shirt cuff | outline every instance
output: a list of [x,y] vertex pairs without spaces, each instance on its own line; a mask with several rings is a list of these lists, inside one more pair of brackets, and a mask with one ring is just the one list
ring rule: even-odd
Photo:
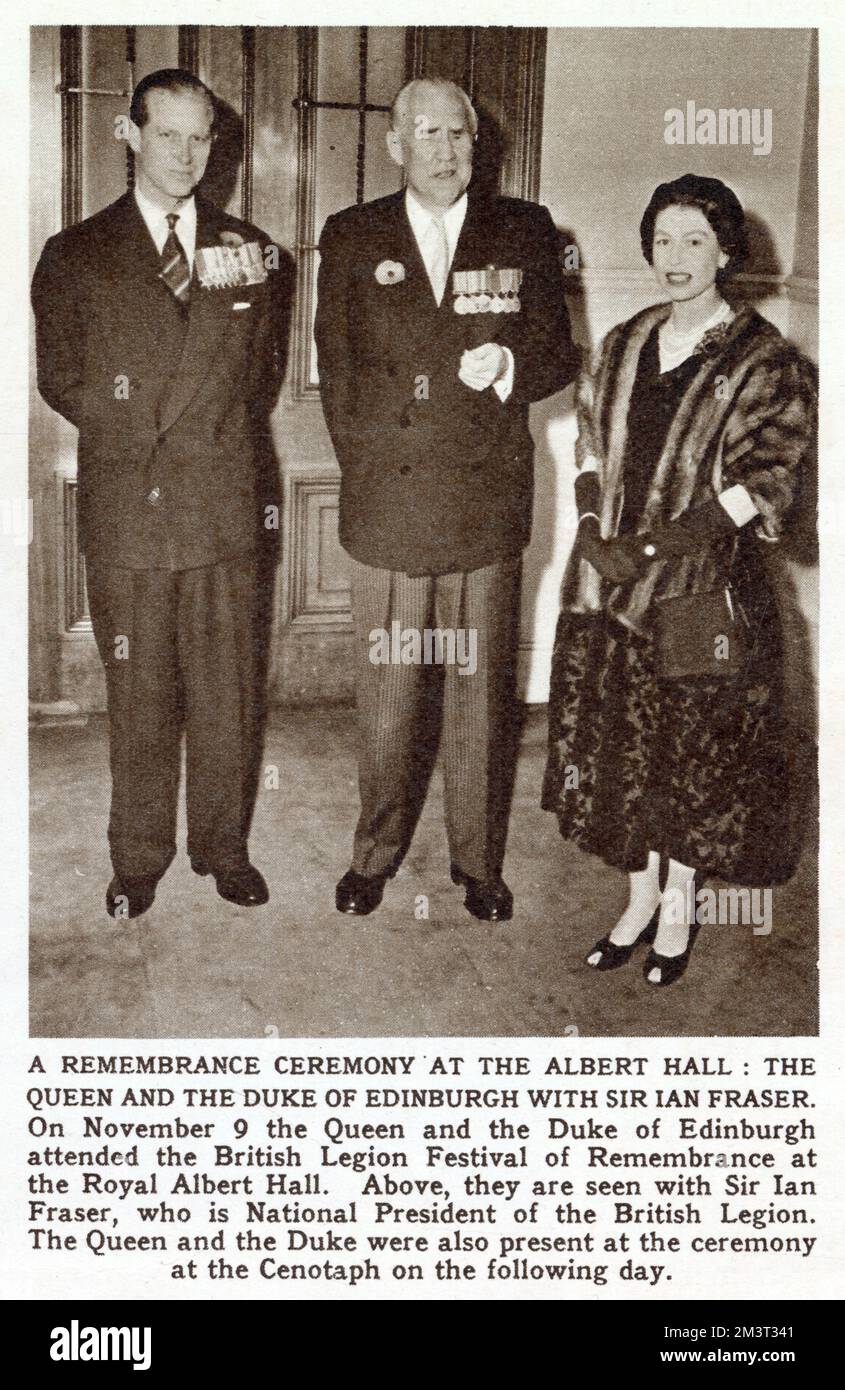
[[493,388],[503,404],[507,401],[513,390],[515,367],[513,355],[509,348],[502,346],[507,359],[507,367],[503,376],[493,383]]
[[759,510],[745,487],[739,483],[720,493],[717,500],[734,522],[737,527],[742,527],[759,514]]

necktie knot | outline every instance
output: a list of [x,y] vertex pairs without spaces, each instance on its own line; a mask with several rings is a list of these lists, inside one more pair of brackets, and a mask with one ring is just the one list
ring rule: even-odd
[[173,232],[176,224],[179,219],[179,214],[174,212],[166,214],[166,220],[170,231]]

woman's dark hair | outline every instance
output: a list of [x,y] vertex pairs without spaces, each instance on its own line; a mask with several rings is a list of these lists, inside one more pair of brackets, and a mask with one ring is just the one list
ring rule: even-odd
[[703,213],[714,232],[721,250],[729,256],[729,265],[719,274],[732,273],[743,260],[747,252],[747,244],[744,213],[741,204],[732,190],[720,180],[691,174],[686,174],[670,182],[659,185],[655,190],[641,220],[640,231],[642,250],[646,261],[651,265],[655,222],[659,213],[671,206],[697,207]]
[[146,100],[147,94],[151,91],[158,90],[174,92],[188,92],[206,99],[212,112],[212,123],[214,123],[216,110],[213,95],[207,86],[198,78],[187,70],[173,68],[154,71],[143,78],[134,89],[130,107],[130,119],[139,128],[145,124],[149,116]]

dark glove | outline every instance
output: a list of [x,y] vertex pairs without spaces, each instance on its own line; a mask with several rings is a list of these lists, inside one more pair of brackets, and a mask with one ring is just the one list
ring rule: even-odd
[[605,540],[601,538],[598,520],[592,516],[585,516],[579,526],[579,538],[580,553],[597,571],[605,579],[615,584],[627,583],[637,578],[649,566],[650,560],[642,551],[642,538],[632,535]]
[[736,524],[717,499],[713,498],[706,503],[686,512],[673,521],[657,525],[647,534],[637,538],[648,557],[654,560],[699,554],[738,531]]
[[596,471],[579,472],[575,480],[574,492],[578,516],[580,518],[587,513],[598,514],[600,510],[600,487],[599,476]]

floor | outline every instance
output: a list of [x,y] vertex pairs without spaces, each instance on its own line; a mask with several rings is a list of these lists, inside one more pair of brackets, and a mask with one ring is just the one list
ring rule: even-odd
[[620,971],[597,975],[582,959],[625,905],[625,877],[560,839],[554,818],[538,808],[545,749],[545,712],[532,710],[523,732],[505,873],[515,895],[516,913],[511,924],[481,924],[464,911],[461,892],[449,880],[439,776],[435,777],[410,853],[377,912],[364,920],[338,915],[333,906],[334,883],[347,866],[357,804],[352,712],[345,709],[276,712],[268,729],[264,766],[279,768],[279,789],[263,788],[254,819],[250,855],[268,880],[272,899],[266,907],[240,910],[217,897],[212,880],[193,876],[184,853],[184,825],[180,825],[180,851],[146,916],[118,926],[104,912],[104,894],[110,872],[105,843],[109,783],[106,721],[35,730],[31,758],[31,1034],[38,1037],[183,1038],[446,1036],[810,1036],[817,1032],[815,861],[809,845],[794,880],[774,893],[772,934],[755,935],[750,924],[703,928],[685,978],[668,990],[652,990],[642,979],[638,957]]

